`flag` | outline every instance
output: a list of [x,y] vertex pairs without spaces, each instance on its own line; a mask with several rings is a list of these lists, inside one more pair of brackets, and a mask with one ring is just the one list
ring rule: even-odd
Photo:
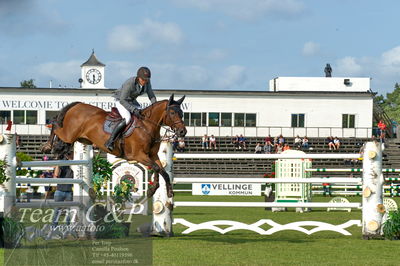
[[6,131],[10,131],[11,130],[12,122],[13,121],[9,120],[7,122],[7,126]]

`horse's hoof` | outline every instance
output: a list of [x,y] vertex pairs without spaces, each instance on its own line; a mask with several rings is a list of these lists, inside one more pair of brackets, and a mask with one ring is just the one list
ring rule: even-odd
[[152,189],[148,189],[147,192],[147,197],[150,198],[153,196],[156,190]]
[[171,190],[170,189],[167,193],[168,198],[173,198],[174,196],[174,192]]

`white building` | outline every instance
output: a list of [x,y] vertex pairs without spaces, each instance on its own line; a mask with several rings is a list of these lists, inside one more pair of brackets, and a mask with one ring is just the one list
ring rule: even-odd
[[[248,136],[282,135],[286,136],[305,135],[312,137],[333,135],[340,137],[368,137],[372,135],[373,113],[373,95],[370,89],[370,78],[339,78],[311,77],[279,77],[270,81],[269,91],[227,91],[193,90],[166,90],[154,89],[158,100],[167,99],[173,92],[176,97],[187,95],[182,107],[189,135],[199,136],[205,133],[223,136],[241,134]],[[105,65],[98,60],[93,52],[89,59],[81,65],[81,88],[34,88],[36,89],[0,87],[0,121],[1,125],[0,132],[4,132],[8,120],[12,120],[15,125],[13,129],[20,134],[48,134],[50,130],[46,126],[63,106],[71,102],[80,101],[92,104],[107,110],[114,106],[114,100],[111,95],[115,89],[105,88]],[[150,103],[146,95],[138,99],[145,107]]]

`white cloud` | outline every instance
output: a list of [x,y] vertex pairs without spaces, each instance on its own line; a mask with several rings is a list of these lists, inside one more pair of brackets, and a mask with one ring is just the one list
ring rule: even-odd
[[244,89],[244,85],[247,80],[244,67],[236,65],[229,66],[220,70],[215,70],[197,65],[190,65],[186,66],[170,64],[151,64],[150,67],[152,71],[152,83],[154,87],[159,88],[186,89],[203,89],[207,90],[212,89]]
[[207,59],[210,60],[220,60],[226,58],[227,54],[228,53],[224,50],[220,49],[212,49],[206,56]]
[[312,56],[318,54],[320,49],[320,45],[317,43],[310,41],[311,42],[306,42],[303,47],[302,54],[305,56]]
[[42,8],[41,4],[45,1],[33,0],[0,0],[0,33],[11,36],[23,36],[35,34],[51,34],[52,36],[55,34],[63,34],[70,28],[70,22],[64,19],[60,12],[56,9],[51,7],[51,5],[46,5],[46,8]]
[[235,65],[231,65],[223,70],[221,74],[219,75],[215,81],[215,84],[217,88],[221,89],[240,88],[246,80],[245,68],[243,66]]
[[58,85],[70,87],[79,87],[78,79],[80,78],[80,66],[82,62],[78,60],[71,60],[64,62],[49,62],[43,63],[33,67],[33,70],[29,71],[34,73],[37,80],[46,82],[52,80],[53,82],[53,86],[57,87]]
[[177,24],[168,22],[164,23],[159,22],[148,19],[145,19],[141,24],[133,25],[121,25],[114,27],[108,36],[108,45],[111,50],[116,51],[136,51],[144,49],[148,45],[155,43],[160,43],[177,45],[181,43],[183,39],[183,33]]
[[348,56],[341,59],[337,60],[337,74],[345,76],[356,76],[361,74],[363,69],[359,63],[357,63],[357,59],[353,57]]
[[187,6],[197,8],[206,11],[218,11],[237,18],[245,20],[253,20],[270,14],[277,15],[293,15],[301,13],[304,9],[304,4],[298,0],[246,0],[248,1],[237,0],[171,0],[175,3],[181,6]]
[[392,66],[400,66],[400,46],[398,46],[396,47],[391,49],[387,51],[382,54],[382,61],[383,65]]

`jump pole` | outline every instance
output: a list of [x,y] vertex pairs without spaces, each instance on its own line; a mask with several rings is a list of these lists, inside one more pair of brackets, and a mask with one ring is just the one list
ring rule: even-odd
[[17,161],[16,156],[16,143],[15,145],[16,138],[16,134],[6,134],[4,135],[0,135],[0,159],[5,161],[7,165],[5,168],[5,173],[8,181],[0,185],[0,212],[2,212],[4,217],[10,215],[12,209],[15,205],[16,199],[16,179],[15,181]]
[[382,226],[383,216],[385,212],[385,208],[383,204],[383,187],[384,179],[382,171],[382,147],[380,143],[376,142],[367,142],[364,149],[363,169],[362,204],[362,234],[364,239],[380,238],[382,234]]
[[[159,179],[159,183],[160,185],[153,196],[153,218],[151,227],[150,232],[151,235],[166,236],[173,236],[172,220],[173,204],[173,198],[168,198],[167,193],[166,184],[164,179],[160,174]],[[158,155],[163,166],[165,170],[168,174],[170,178],[171,184],[173,180],[173,175],[172,168],[173,164],[172,159],[173,155],[173,151],[171,143],[167,141],[160,142],[161,143]]]

